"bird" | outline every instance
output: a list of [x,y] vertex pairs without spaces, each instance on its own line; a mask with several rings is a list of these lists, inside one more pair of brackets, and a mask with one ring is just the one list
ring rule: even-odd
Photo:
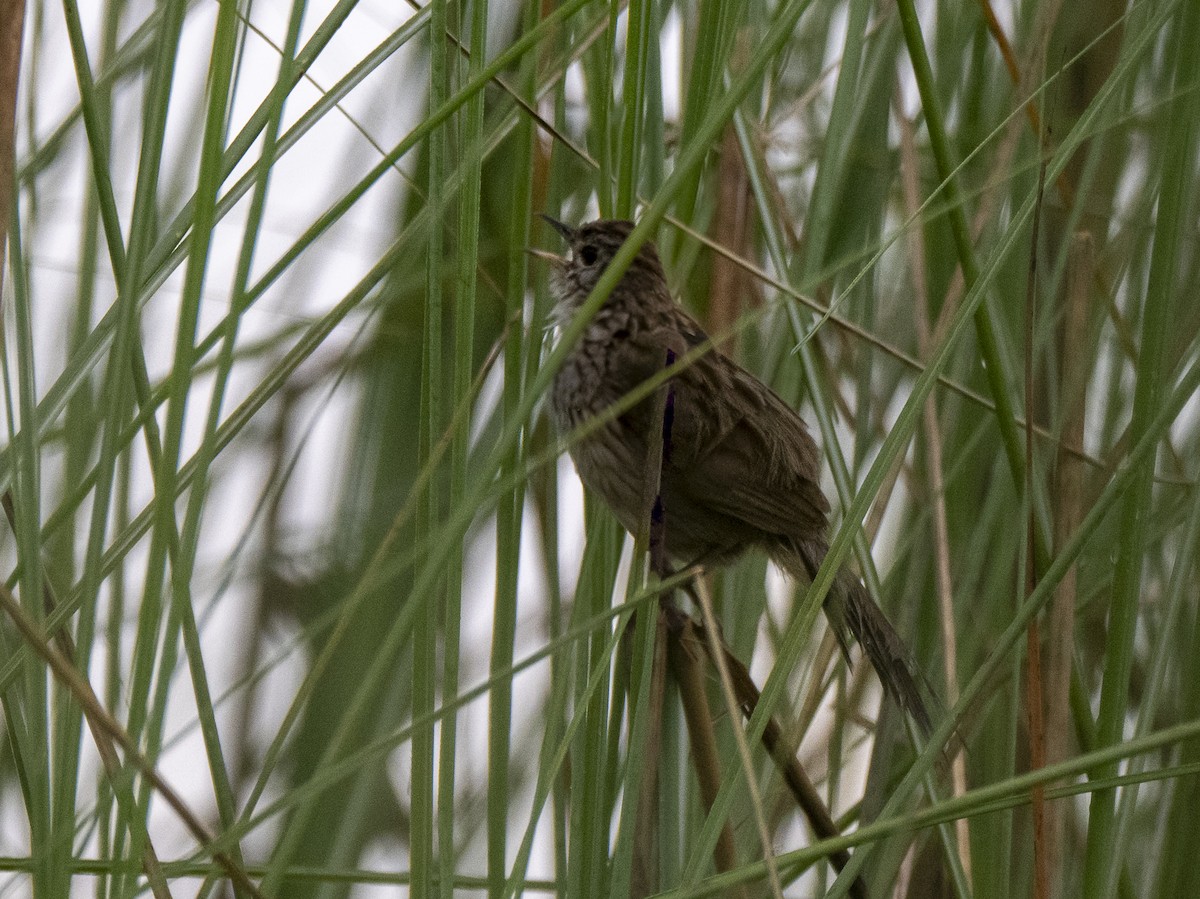
[[[819,484],[820,460],[817,446],[801,416],[761,380],[716,348],[697,320],[673,299],[658,252],[647,240],[566,356],[551,385],[550,410],[559,432],[569,433],[605,412],[676,359],[667,381],[671,407],[669,443],[662,455],[659,489],[665,556],[676,563],[711,568],[729,564],[750,550],[761,550],[794,579],[812,581],[828,551],[827,535],[830,506]],[[636,534],[646,516],[645,473],[654,440],[663,440],[654,398],[649,396],[572,441],[568,449],[583,485],[601,498],[628,532]],[[848,662],[852,640],[858,641],[886,689],[928,734],[931,726],[919,671],[909,649],[859,579],[843,566],[823,603],[826,616]],[[567,255],[537,252],[550,262],[549,285],[554,301],[553,318],[559,333],[579,309],[634,228],[632,221],[600,219],[574,227],[543,215],[568,246]]]

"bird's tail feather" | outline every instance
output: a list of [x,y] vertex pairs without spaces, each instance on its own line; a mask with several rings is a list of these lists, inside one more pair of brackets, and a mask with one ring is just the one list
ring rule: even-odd
[[[926,735],[932,731],[932,722],[924,694],[932,692],[917,666],[909,649],[860,581],[844,568],[839,571],[835,582],[824,600],[825,613],[848,661],[851,636],[860,644],[887,691],[907,710]],[[814,579],[828,549],[822,540],[793,541],[777,559],[793,575]]]

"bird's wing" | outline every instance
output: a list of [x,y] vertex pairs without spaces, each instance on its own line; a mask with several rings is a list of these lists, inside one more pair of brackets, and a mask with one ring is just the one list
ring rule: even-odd
[[[817,482],[819,464],[816,446],[800,416],[776,394],[745,370],[713,349],[681,369],[670,381],[673,398],[671,436],[666,475],[669,488],[686,496],[688,501],[740,520],[765,534],[792,535],[824,531],[829,506]],[[689,327],[646,331],[621,344],[622,363],[613,367],[639,379],[627,389],[665,367],[667,348],[680,360],[690,350],[703,345],[708,339],[699,326],[689,322]]]

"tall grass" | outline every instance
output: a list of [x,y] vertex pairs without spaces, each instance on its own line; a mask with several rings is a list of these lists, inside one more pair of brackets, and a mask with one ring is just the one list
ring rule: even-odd
[[[81,5],[9,7],[0,25],[20,54],[0,57],[2,182],[5,441],[0,648],[0,879],[5,895],[468,896],[1184,896],[1200,894],[1194,856],[1200,760],[1199,457],[1200,305],[1196,304],[1200,13],[1193,2],[1020,5],[623,2],[264,5],[227,2]],[[664,590],[602,504],[581,491],[544,407],[556,367],[642,240],[657,241],[674,290],[722,346],[799,409],[819,436],[834,508],[829,558],[811,585],[787,583],[758,556],[705,576],[722,637],[762,690],[749,719],[733,707],[700,638],[682,642],[657,623]],[[929,737],[910,728],[865,664],[845,665],[818,612],[839,563],[852,564],[908,641],[942,707]],[[599,216],[635,218],[639,225],[585,310],[553,336],[545,267],[527,247],[559,248],[537,212],[576,222]],[[833,825],[806,822],[763,737],[800,763]]]

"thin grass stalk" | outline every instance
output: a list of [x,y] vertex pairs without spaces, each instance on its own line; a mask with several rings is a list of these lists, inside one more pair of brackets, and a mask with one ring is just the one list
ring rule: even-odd
[[[564,600],[560,583],[559,498],[557,463],[541,469],[541,477],[534,482],[540,487],[543,566],[543,573],[548,586],[548,640],[555,641],[565,629]],[[550,660],[551,691],[547,701],[548,715],[539,758],[538,779],[544,778],[558,742],[568,725],[568,703],[571,692],[570,673],[573,661],[556,654]],[[566,789],[552,789],[550,797],[553,813],[554,875],[560,889],[564,889],[568,868],[568,837],[570,822],[569,797]],[[561,155],[548,158],[549,175],[544,196],[560,196],[565,193],[568,174]],[[533,328],[527,343],[524,383],[529,383],[544,349],[546,334],[542,328]],[[545,280],[538,279],[534,291],[534,323],[548,321],[549,293]],[[554,123],[558,131],[565,131],[566,111],[564,83],[560,80],[554,95]],[[543,420],[541,428],[531,428],[531,434],[541,445],[549,440],[547,422]],[[519,397],[511,397],[515,402],[505,413],[512,415],[519,407]],[[559,784],[563,785],[566,779],[558,776]]]
[[[409,833],[410,870],[413,874],[412,888],[414,899],[434,896],[434,853],[431,837],[435,830],[433,789],[434,765],[434,732],[431,725],[416,730],[413,736],[410,778]],[[439,583],[435,588],[439,595],[424,604],[413,625],[411,669],[412,709],[415,716],[425,715],[434,708],[436,656],[434,652],[437,635],[435,616],[439,605],[440,591]],[[424,458],[431,452],[434,430],[431,394],[442,392],[434,385],[437,380],[427,350],[423,370],[422,429]],[[417,521],[417,534],[426,535],[436,533],[437,513],[441,506],[436,497],[440,491],[430,490]],[[431,252],[430,259],[438,258],[438,263],[430,263],[430,282],[441,277],[440,257],[434,257]],[[440,293],[430,292],[430,305],[440,301]],[[426,346],[432,329],[427,325],[425,330]],[[349,731],[348,719],[342,731]],[[293,833],[300,834],[301,828],[296,827]]]
[[[873,839],[914,827],[922,828],[953,821],[964,815],[977,816],[1013,810],[1027,804],[1031,786],[1024,782],[1015,786],[1007,781],[982,801],[973,794],[971,808],[929,808],[915,825],[907,818],[877,822],[862,838]],[[408,875],[369,869],[330,870],[308,865],[295,868],[296,878],[311,882],[333,884],[374,884],[404,886],[409,883]],[[1184,743],[1200,728],[1200,722],[1190,721],[1166,731],[1156,732],[1146,741],[1118,749],[1131,757]],[[1151,783],[1192,778],[1200,771],[1200,763],[1189,763],[1158,770],[1148,774],[1122,776],[1103,782],[1104,787],[1120,788],[1135,783]],[[170,877],[190,877],[211,876],[215,870],[213,862],[189,861],[167,863],[163,868]],[[833,846],[822,846],[819,853],[812,852],[816,847],[807,847],[787,856],[792,871],[812,866],[840,848]],[[106,873],[111,867],[108,863],[87,859],[75,859],[70,870],[82,874]],[[1069,799],[1093,787],[1077,783],[1049,790],[1046,797],[1052,800]],[[716,889],[727,888],[728,884],[761,879],[765,870],[761,862],[756,869],[740,870]],[[520,884],[527,893],[554,893],[557,885],[544,879],[527,879]],[[1056,769],[1054,773],[1059,779],[1070,778],[1081,766],[1111,757],[1111,752],[1101,756],[1088,756],[1083,763],[1073,759],[1074,768]],[[456,888],[480,890],[486,886],[486,878],[457,875]],[[27,871],[32,867],[27,859],[9,859],[4,870]],[[715,884],[710,880],[694,895],[712,895]],[[261,866],[251,866],[246,873],[258,877],[263,871]],[[1037,783],[1047,782],[1049,776],[1042,776]],[[858,838],[861,832],[855,831],[849,838]],[[678,896],[678,891],[658,894]]]
[[[175,353],[169,376],[165,434],[155,434],[153,417],[148,419],[146,433],[155,488],[154,521],[134,661],[148,677],[158,639],[162,641],[154,690],[146,679],[143,694],[151,697],[146,710],[146,744],[155,756],[162,741],[167,701],[182,637],[200,713],[210,719],[203,730],[217,804],[227,823],[233,823],[234,804],[217,729],[211,717],[211,699],[191,603],[190,576],[194,557],[181,537],[175,515],[176,480],[186,406],[196,361],[195,336],[211,238],[216,216],[215,210],[239,25],[234,4],[226,3],[219,11],[215,26],[209,74],[210,93],[203,131],[194,224],[177,325]],[[134,354],[134,383],[139,402],[144,405],[150,400],[149,380],[140,354]],[[169,590],[170,600],[165,625],[158,610],[164,590]],[[143,802],[149,802],[150,784],[142,784]],[[240,850],[234,846],[233,853],[240,865]]]
[[[484,150],[484,95],[481,90],[469,99],[460,115],[461,164],[463,186],[459,192],[458,231],[455,296],[452,398],[469,394],[472,377],[480,232],[481,179]],[[443,610],[443,663],[440,687],[443,695],[458,693],[462,603],[463,542],[458,542],[447,561],[447,579]],[[457,721],[452,717],[443,720],[439,736],[438,805],[439,841],[443,870],[447,870],[454,855],[454,832],[455,776]],[[470,6],[470,54],[463,80],[468,83],[482,75],[487,55],[488,0],[473,0]],[[465,481],[471,420],[469,410],[466,419],[457,422],[450,445],[448,502],[452,508],[460,501]],[[489,874],[503,870],[503,857],[497,867],[492,864],[492,845],[489,840]],[[431,42],[442,42],[444,32],[431,32]]]
[[680,724],[681,713],[677,690],[672,688],[675,678],[671,674],[667,679],[663,707],[658,778],[660,799],[656,827],[658,872],[660,885],[679,882],[684,849],[683,841],[687,839],[683,823],[684,801],[667,801],[687,795],[686,785],[685,741]]
[[[79,255],[79,271],[68,355],[86,340],[91,327],[98,282],[102,182],[111,189],[111,183],[105,173],[88,186],[81,221],[85,223]],[[76,810],[81,782],[83,715],[79,706],[66,690],[59,691],[54,728],[58,736],[51,765],[56,773],[56,807]],[[88,472],[96,447],[96,405],[90,383],[85,385],[66,408],[65,419],[76,425],[69,431],[62,480],[64,485],[74,484]],[[77,516],[73,510],[65,529],[73,537],[50,540],[49,517],[43,521],[42,541],[49,549],[48,570],[58,573],[59,585],[72,583],[79,572],[75,542]],[[89,671],[98,626],[94,615],[81,614],[77,620],[72,658],[79,671]],[[113,799],[112,786],[107,779],[99,785],[100,804],[108,800],[107,808],[99,808],[95,819],[97,835],[103,858],[112,832]],[[106,87],[93,90],[88,107],[102,123],[111,120],[112,111],[111,95]],[[111,12],[104,16],[101,39],[101,57],[110,57],[117,42],[118,16]],[[88,143],[96,144],[105,158],[111,151],[111,128]],[[109,654],[108,674],[110,684],[119,679],[120,653]],[[122,259],[124,248],[119,236],[112,241],[107,228],[103,229],[109,251]],[[75,45],[77,35],[70,33],[73,8],[69,4],[63,8],[68,21],[69,41]],[[149,877],[152,891],[162,893],[166,885],[153,874]],[[144,862],[157,863],[152,841],[148,839]],[[110,604],[119,604],[117,584],[110,584]],[[132,794],[128,790],[120,797],[126,808],[132,810]],[[63,868],[62,876],[69,890],[68,869]],[[79,61],[79,52],[73,48],[72,58]],[[106,707],[116,707],[113,700]]]
[[639,188],[647,98],[649,51],[654,0],[629,0],[626,21],[626,38],[622,85],[622,117],[618,143],[618,165],[616,175],[616,199],[612,217],[631,218]]
[[[634,895],[632,889],[635,852],[649,847],[634,847],[638,821],[642,816],[642,803],[646,801],[643,791],[654,786],[652,770],[656,760],[650,738],[657,724],[651,720],[651,712],[662,710],[651,700],[656,651],[665,650],[665,643],[659,640],[659,605],[653,600],[643,608],[634,626],[630,659],[632,671],[629,687],[629,711],[628,742],[621,785],[622,804],[616,839],[612,849],[612,872],[609,882],[609,896],[615,899]],[[634,592],[632,577],[630,593]]]
[[[16,199],[14,188],[17,184],[15,152],[16,113],[25,25],[25,0],[14,0],[7,9],[4,23],[0,28],[0,247],[8,247],[7,239]],[[0,253],[0,291],[3,291],[6,260]]]
[[[1082,443],[1086,420],[1086,375],[1089,362],[1075,336],[1087,332],[1087,305],[1095,267],[1093,238],[1085,232],[1073,235],[1065,296],[1066,307],[1060,342],[1063,363],[1060,385],[1060,407],[1063,411],[1063,436],[1067,442]],[[1074,656],[1078,573],[1072,568],[1057,589],[1048,618],[1048,645],[1045,684],[1047,733],[1046,759],[1051,763],[1067,758],[1070,733],[1070,685]],[[1082,516],[1083,474],[1077,461],[1069,458],[1060,450],[1057,455],[1052,488],[1056,497],[1054,529],[1055,545],[1059,544],[1077,527]],[[1047,807],[1047,865],[1061,883],[1067,875],[1063,828],[1071,810],[1064,804],[1051,803]],[[1055,895],[1065,894],[1061,887]]]
[[[498,504],[496,524],[496,582],[489,670],[494,672],[511,668],[514,659],[519,602],[518,582],[526,485],[520,481]],[[511,748],[511,733],[513,684],[503,683],[489,695],[488,770],[488,841],[489,895],[495,899],[503,892],[506,876],[507,836],[511,798],[508,771]],[[535,134],[531,120],[523,116],[514,131],[513,178],[509,227],[513,238],[508,249],[508,282],[504,293],[509,322],[521,321],[528,275],[527,254],[522,246],[530,234],[534,170]],[[519,405],[530,361],[524,328],[512,327],[504,348],[504,383],[501,406],[504,419],[509,420]],[[536,98],[537,53],[531,53],[521,62],[521,92]],[[506,480],[520,469],[529,436],[529,431],[510,457],[502,462],[501,477]],[[534,27],[537,12],[531,4],[524,17],[525,28]],[[557,580],[557,571],[551,570],[548,580]]]
[[651,2],[648,12],[648,28],[650,33],[647,44],[646,82],[643,89],[645,101],[644,114],[641,127],[641,145],[645,148],[638,162],[638,191],[653,195],[661,186],[666,172],[667,144],[664,132],[665,116],[663,103],[664,91],[661,37],[670,7],[664,2]]
[[635,800],[637,807],[634,827],[631,887],[629,893],[631,899],[651,895],[660,890],[663,882],[661,871],[662,840],[660,824],[660,811],[663,804],[663,794],[660,788],[662,753],[664,733],[672,725],[666,714],[666,699],[669,644],[666,622],[662,614],[660,602],[655,631],[655,645],[651,661],[646,714],[648,721],[644,756],[646,768],[643,782]]
[[[584,720],[573,741],[569,793],[571,821],[568,848],[567,893],[574,895],[594,890],[602,895],[608,892],[607,865],[611,808],[605,803],[609,792],[609,764],[613,759],[614,739],[610,732],[610,720],[620,725],[615,706],[621,697],[620,683],[612,683],[620,672],[620,661],[612,662],[613,653],[620,651],[619,640],[610,648],[608,633],[596,633],[576,652],[574,678],[576,692],[573,705]],[[585,553],[576,590],[575,614],[583,618],[602,613],[609,604],[623,541],[611,516],[594,501],[585,500]],[[592,672],[604,667],[605,676],[597,688],[592,686]]]
[[[65,7],[68,34],[72,47],[77,79],[80,86],[85,125],[92,139],[89,144],[92,151],[93,167],[96,174],[94,181],[99,192],[99,205],[105,224],[105,232],[114,273],[119,280],[124,277],[126,268],[125,248],[122,244],[110,176],[110,166],[107,156],[108,133],[94,109],[98,101],[92,86],[77,8],[69,3]],[[80,614],[80,635],[85,655],[79,662],[87,671],[87,657],[91,644],[90,636],[91,623],[94,619],[94,602]],[[96,501],[100,503],[100,493]]]
[[[441,354],[445,331],[443,320],[445,262],[443,216],[446,208],[442,194],[449,148],[448,126],[432,130],[428,137],[428,158],[427,205],[431,218],[426,247],[426,292],[422,343],[424,350],[422,365],[420,467],[431,466],[434,473],[432,488],[424,495],[417,521],[417,536],[435,534],[442,514],[443,466],[434,458],[437,436],[442,433],[445,423],[439,400],[444,391],[444,362]],[[414,729],[411,751],[409,830],[409,861],[414,899],[430,899],[435,895],[434,870],[434,729],[432,723]],[[411,666],[412,712],[414,721],[434,710],[438,599],[446,586],[441,578],[430,586],[435,595],[414,618]],[[432,0],[428,34],[430,59],[429,110],[443,107],[449,90],[449,62],[446,41],[448,6],[444,0]]]
[[[147,691],[133,689],[133,717],[143,713],[149,722],[147,742],[151,756],[156,754],[156,746],[161,738],[163,714],[170,681],[169,674],[158,678],[156,693],[147,713],[138,704]],[[160,573],[157,578],[150,574],[144,591],[153,597],[162,589],[162,563],[156,563],[155,550],[164,551],[176,562],[179,556],[179,539],[173,515],[167,520],[163,540],[152,539],[148,571]],[[139,342],[134,341],[131,357],[134,395],[143,407],[149,402],[150,389],[144,356]],[[142,423],[152,474],[160,475],[162,441],[155,416],[143,416]],[[149,671],[156,638],[151,635],[147,649],[140,640],[148,630],[155,631],[156,626],[141,631],[133,653],[134,660],[144,659],[143,671]],[[174,671],[176,649],[173,641],[164,643],[160,672]],[[158,621],[160,614],[157,599],[142,603],[142,621]],[[173,606],[168,619],[166,634],[174,634],[178,626],[179,606]],[[112,258],[115,274],[124,278],[127,259],[117,256]],[[150,784],[142,784],[138,801],[143,808],[148,808]],[[150,845],[143,845],[141,854],[149,858]],[[115,218],[110,216],[105,226],[116,227]],[[119,250],[121,243],[117,240],[112,243]],[[137,833],[146,832],[144,824]]]
[[[943,445],[944,435],[936,401],[929,399],[925,407],[923,420],[930,502],[932,506],[936,585],[940,631],[944,658],[946,703],[951,706],[957,703],[959,695],[958,672],[959,654],[953,602],[954,592],[950,560],[951,549],[947,515],[946,478]],[[913,284],[915,327],[921,356],[928,356],[933,350],[928,310],[929,295],[924,246],[917,229],[911,229],[908,238],[908,265]],[[906,212],[910,219],[914,218],[920,205],[916,153],[913,123],[898,109],[901,155],[901,178]],[[966,818],[956,822],[957,850],[965,878],[971,883],[970,827]],[[961,797],[967,790],[966,760],[964,751],[954,752],[951,764],[952,793]]]
[[[11,443],[16,434],[18,409],[24,417],[24,383],[30,378],[33,361],[26,323],[29,318],[28,260],[23,252],[19,198],[14,187],[16,110],[25,21],[24,3],[16,2],[11,9],[11,17],[0,28],[0,178],[0,288],[2,292],[8,257],[13,261],[12,291],[17,309],[17,359],[10,360],[7,334],[0,342],[5,414]],[[4,718],[13,758],[13,767],[28,821],[31,846],[40,848],[38,864],[31,865],[32,883],[44,890],[54,888],[55,863],[53,837],[55,825],[48,759],[36,747],[48,745],[50,736],[45,708],[46,674],[34,659],[21,666],[22,683],[3,690]],[[22,495],[38,495],[38,453],[26,438],[17,447]],[[40,542],[28,533],[28,526],[37,527],[37,518],[25,514],[19,528],[14,527],[18,556],[29,558],[29,548]],[[22,587],[22,599],[39,621],[42,616],[40,592],[26,593]],[[13,365],[16,369],[17,399],[13,396]],[[40,578],[40,572],[22,582]]]
[[[117,708],[120,701],[123,685],[120,668],[126,591],[125,570],[122,565],[114,571],[109,579],[109,593],[107,630],[105,636],[106,657],[112,662],[107,668],[104,708]],[[100,848],[106,858],[118,858],[114,844],[120,844],[117,802],[125,802],[130,810],[127,817],[134,821],[132,790],[127,791],[128,799],[121,794],[119,784],[100,784],[97,812]],[[114,510],[114,526],[119,529],[127,523],[130,505],[132,459],[124,453],[117,462]],[[102,899],[108,899],[103,890],[111,892],[112,877],[103,879],[97,892]],[[80,615],[81,622],[89,620]],[[109,804],[108,809],[103,808],[107,800]]]
[[[474,351],[476,282],[479,260],[480,176],[484,151],[484,95],[481,91],[470,99],[460,114],[462,191],[458,192],[458,234],[455,267],[454,359],[450,397],[465,397],[471,388]],[[444,719],[438,735],[438,845],[440,868],[443,872],[442,895],[450,895],[448,880],[456,855],[454,836],[457,741],[457,720],[453,717]],[[439,686],[443,696],[457,694],[461,644],[463,550],[461,544],[446,562],[446,585],[442,616],[443,673]],[[469,408],[466,418],[456,421],[451,437],[449,467],[449,503],[452,507],[460,501],[467,465],[467,440],[470,429]],[[486,59],[487,0],[475,0],[470,7],[470,52],[465,81],[479,77]],[[488,879],[496,886],[504,869],[503,854],[498,868],[493,863],[491,839],[495,836],[491,794],[488,798]],[[445,30],[430,30],[430,42],[444,43]],[[496,774],[490,760],[489,790]],[[493,737],[497,730],[491,726],[487,736]]]
[[[1023,566],[1026,594],[1036,587],[1037,573],[1034,563],[1036,552],[1037,528],[1033,506],[1033,480],[1035,468],[1033,428],[1034,410],[1034,359],[1037,352],[1035,337],[1036,299],[1039,287],[1038,256],[1045,185],[1043,164],[1039,169],[1031,239],[1024,314],[1024,401],[1025,411],[1024,480],[1021,489],[1025,511],[1025,557]],[[1045,766],[1046,760],[1046,742],[1042,700],[1043,692],[1040,627],[1036,616],[1028,625],[1025,658],[1026,693],[1025,699],[1028,734],[1029,765],[1032,770]],[[1031,796],[1033,855],[1033,875],[1032,888],[1035,899],[1049,899],[1050,885],[1046,846],[1046,818],[1044,788],[1036,787]]]
[[[76,810],[79,790],[83,723],[82,712],[67,691],[59,691],[55,698],[54,731],[58,735],[51,764],[53,770],[64,774],[55,778],[55,807]],[[80,249],[80,274],[77,284],[77,298],[68,346],[83,339],[90,324],[95,292],[99,244],[95,190],[88,190],[83,219],[86,223]],[[67,412],[67,419],[80,425],[68,436],[63,464],[63,484],[70,484],[88,469],[88,461],[94,449],[94,404],[89,390],[86,395],[78,396]],[[76,548],[70,540],[46,542],[43,522],[44,576],[48,585],[73,582],[76,571]],[[73,660],[80,670],[88,670],[96,635],[96,620],[80,618],[77,623]],[[76,517],[73,513],[67,529],[76,534]],[[104,824],[97,823],[97,832],[106,836]],[[97,816],[97,822],[106,821],[105,816]]]
[[125,248],[122,242],[119,215],[112,182],[112,164],[110,156],[111,134],[106,121],[111,112],[106,101],[107,95],[98,93],[92,74],[78,6],[68,1],[64,6],[64,15],[77,84],[80,91],[80,110],[88,140],[88,149],[92,159],[93,182],[104,227],[104,235],[115,275],[119,278],[125,267]]
[[[3,370],[5,409],[10,438],[16,449],[15,491],[18,503],[14,531],[19,559],[25,560],[20,586],[22,606],[38,626],[44,619],[39,529],[40,489],[40,451],[34,439],[36,407],[33,397],[34,357],[30,287],[23,245],[18,197],[12,195],[9,206],[8,239],[15,325],[15,358],[10,362],[7,339],[3,340]],[[33,886],[47,891],[55,884],[57,864],[62,861],[65,834],[65,855],[70,853],[74,819],[70,812],[63,821],[52,803],[53,786],[48,754],[37,748],[53,746],[46,702],[48,679],[45,667],[31,657],[22,667],[21,687],[5,693],[5,711],[28,823],[31,850],[40,863],[33,869]],[[16,431],[17,416],[31,427]],[[16,398],[13,389],[13,366],[16,370]]]
[[[709,103],[722,92],[724,76],[738,26],[750,8],[746,3],[726,3],[719,0],[700,0],[694,26],[686,30],[693,43],[684,46],[685,62],[683,70],[690,74],[683,87],[680,146],[688,146],[697,140]],[[701,182],[702,171],[698,169],[687,178],[681,186],[672,212],[675,219],[690,223],[695,219]],[[666,256],[678,258],[678,251],[672,252],[668,243]]]
[[612,120],[614,114],[612,93],[615,83],[615,66],[612,47],[616,39],[618,21],[622,0],[609,0],[604,32],[600,40],[584,54],[582,61],[588,109],[588,119],[591,124],[588,135],[592,158],[598,161],[599,171],[596,187],[598,204],[602,216],[611,216],[615,207],[615,163],[613,159]]
[[[654,603],[638,618],[630,651],[618,655],[609,725],[609,753],[605,764],[610,784],[603,806],[615,807],[619,790],[622,808],[607,887],[610,896],[643,895],[644,884],[634,892],[635,840],[654,800],[642,798],[644,789],[656,789],[657,779],[649,768],[657,765],[657,757],[647,744],[660,731],[661,723],[648,720],[653,710],[661,714],[661,702],[651,702],[655,651],[660,647],[658,606]],[[612,217],[632,219],[645,167],[661,157],[660,145],[646,139],[662,131],[650,122],[654,100],[649,86],[657,82],[650,69],[657,56],[652,31],[656,3],[652,0],[629,0],[627,11],[619,123],[615,123],[611,145],[615,147],[615,195]],[[661,520],[654,518],[662,459],[648,458],[644,493],[649,531],[635,535],[633,562],[626,588],[627,599],[646,584],[647,560],[652,567],[656,564],[651,556],[661,544]],[[628,700],[628,744],[622,764],[624,775],[618,776],[619,737],[626,696]],[[640,871],[655,850],[654,842],[636,846]],[[661,423],[668,392],[661,387],[655,403]],[[669,443],[668,430],[663,429],[664,438],[653,443],[662,452]],[[614,20],[618,3],[612,4]]]

